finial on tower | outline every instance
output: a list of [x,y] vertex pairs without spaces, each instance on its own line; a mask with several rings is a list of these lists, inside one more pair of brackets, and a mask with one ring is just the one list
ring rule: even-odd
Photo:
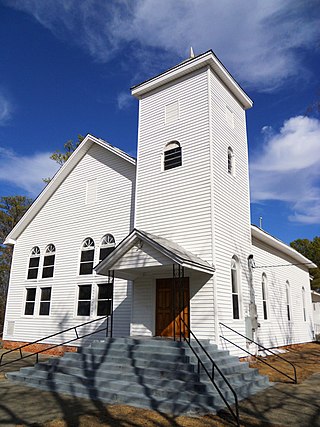
[[192,47],[190,47],[190,58],[194,58],[195,56],[194,52]]

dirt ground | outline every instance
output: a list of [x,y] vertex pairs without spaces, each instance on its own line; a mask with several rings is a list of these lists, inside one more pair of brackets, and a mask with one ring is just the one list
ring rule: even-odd
[[[250,427],[260,426],[279,427],[286,426],[313,427],[320,426],[320,344],[310,343],[288,348],[286,353],[280,355],[294,363],[297,368],[298,385],[292,384],[288,378],[284,377],[261,362],[251,362],[252,367],[258,368],[261,374],[268,375],[271,381],[282,381],[256,395],[240,402],[240,410],[241,426]],[[44,419],[36,416],[32,419],[32,423],[26,422],[7,423],[1,420],[1,408],[6,403],[0,399],[0,425],[30,426],[59,427],[96,427],[100,426],[113,427],[216,427],[225,427],[235,425],[227,412],[197,418],[183,417],[174,417],[149,410],[140,409],[122,405],[109,405],[61,396],[59,400],[59,405],[63,401],[64,408],[59,418],[57,411],[52,411],[51,421],[43,421]],[[271,362],[273,366],[285,371],[288,375],[292,376],[292,368],[284,362],[271,355],[264,359]],[[7,394],[10,402],[24,392],[14,389],[16,385],[8,385]],[[44,399],[49,403],[49,392],[42,392],[38,399]],[[6,408],[6,412],[15,412],[9,403]],[[26,403],[26,393],[21,398],[21,404]],[[17,421],[27,419],[19,414]],[[2,379],[2,384],[9,381]],[[32,390],[23,386],[25,390]]]

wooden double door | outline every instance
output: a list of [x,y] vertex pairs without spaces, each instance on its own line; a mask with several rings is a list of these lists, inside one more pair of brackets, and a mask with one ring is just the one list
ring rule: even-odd
[[[179,279],[156,279],[156,336],[169,337],[188,337],[189,317],[189,303],[190,299],[189,286],[189,278],[183,278]],[[188,328],[180,320],[180,316],[181,316]]]

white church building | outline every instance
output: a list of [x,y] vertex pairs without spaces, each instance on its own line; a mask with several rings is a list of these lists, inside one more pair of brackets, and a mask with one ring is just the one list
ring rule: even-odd
[[[174,337],[188,336],[190,330],[200,339],[207,339],[241,356],[243,352],[225,340],[223,336],[243,348],[248,348],[247,340],[239,334],[252,338],[268,348],[304,342],[313,341],[313,317],[308,268],[315,268],[314,264],[293,249],[250,222],[250,208],[246,110],[252,107],[252,101],[211,50],[190,59],[132,88],[132,95],[139,100],[139,115],[137,160],[101,139],[88,135],[50,182],[4,242],[14,247],[3,338],[5,347],[18,346],[98,318],[109,316],[109,334],[113,336]],[[73,331],[47,339],[46,343],[58,343],[75,337]],[[96,321],[85,326],[86,333],[98,328]]]

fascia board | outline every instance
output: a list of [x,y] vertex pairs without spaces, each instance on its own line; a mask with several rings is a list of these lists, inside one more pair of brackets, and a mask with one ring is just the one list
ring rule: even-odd
[[125,153],[119,150],[107,143],[89,134],[88,134],[76,150],[71,155],[67,161],[56,173],[49,183],[35,200],[31,206],[9,234],[3,244],[11,244],[12,240],[15,241],[18,237],[37,214],[54,193],[57,189],[80,161],[91,147],[95,143],[134,165],[136,164],[135,160]]
[[153,247],[165,256],[170,259],[174,262],[183,266],[200,271],[211,274],[215,271],[214,267],[206,267],[200,264],[193,262],[189,262],[182,258],[178,256],[173,252],[165,248],[138,230],[133,230],[133,232],[119,244],[115,251],[108,257],[96,266],[94,269],[99,275],[99,272],[107,268],[111,270],[113,265],[127,252],[131,249],[138,240],[141,240],[146,243]]
[[131,92],[133,96],[138,98],[156,88],[201,68],[209,65],[212,69],[226,85],[231,91],[243,106],[246,109],[252,108],[253,102],[230,74],[223,65],[213,53],[214,52],[210,51],[189,61],[181,64],[143,83],[132,88]]
[[251,226],[251,230],[252,236],[259,240],[280,251],[294,259],[298,261],[299,263],[306,264],[305,267],[309,269],[313,268],[317,268],[317,265],[312,262],[312,261],[305,257],[294,249],[263,231],[259,229],[254,226]]

